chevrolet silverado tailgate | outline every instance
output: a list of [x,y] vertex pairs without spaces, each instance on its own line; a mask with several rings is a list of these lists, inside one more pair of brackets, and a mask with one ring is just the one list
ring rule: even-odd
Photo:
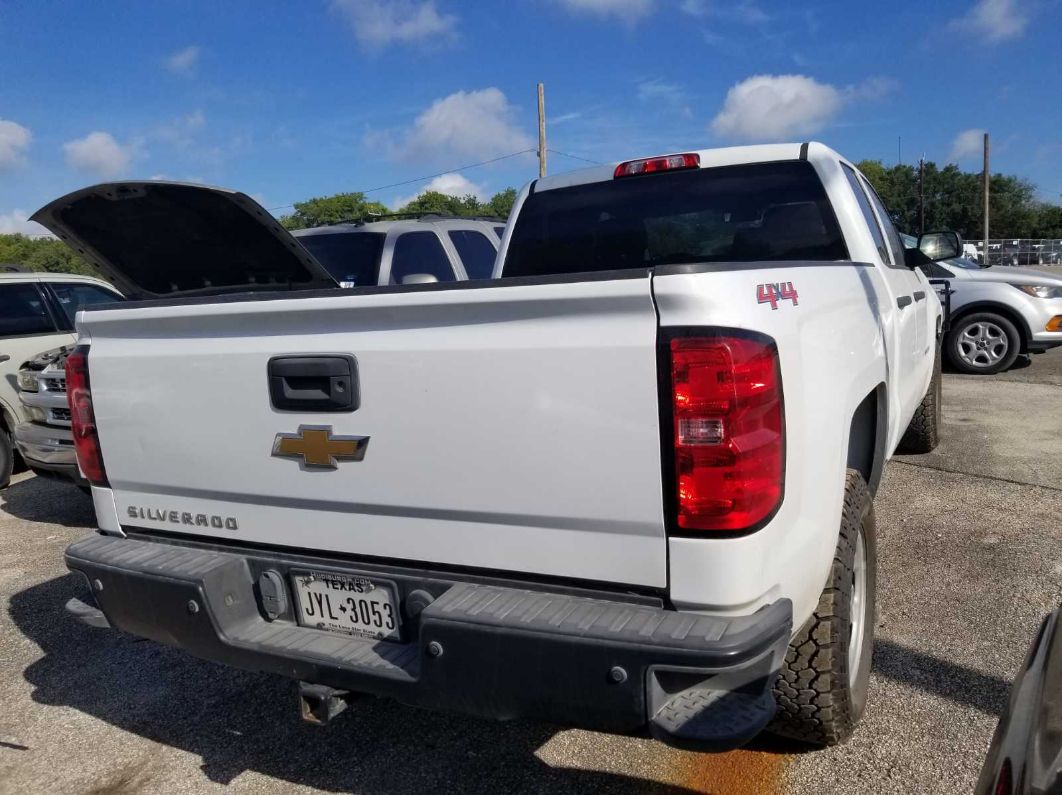
[[[202,300],[83,312],[78,329],[90,345],[89,372],[105,467],[122,525],[285,547],[655,587],[666,586],[666,542],[663,522],[656,350],[657,321],[647,273],[581,282],[485,283],[453,289],[387,290],[251,300]],[[281,410],[270,396],[269,360],[278,357],[351,357],[361,401],[354,411]],[[315,466],[306,444],[308,430],[318,445],[343,437],[369,437],[357,443],[361,461],[337,455],[335,466]]]

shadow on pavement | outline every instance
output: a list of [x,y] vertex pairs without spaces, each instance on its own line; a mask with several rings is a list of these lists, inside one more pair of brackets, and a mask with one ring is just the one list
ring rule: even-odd
[[66,527],[85,528],[95,528],[96,523],[92,499],[71,483],[35,476],[30,476],[11,483],[6,489],[0,491],[0,510],[21,520],[59,524]]
[[877,638],[875,642],[873,668],[875,673],[901,683],[909,685],[996,717],[1002,713],[1009,697],[1010,683],[1004,679],[912,649],[885,639]]
[[[1032,355],[1020,354],[1010,366],[998,374],[1003,374],[1014,371],[1022,370],[1033,365]],[[942,372],[949,374],[968,375],[961,372],[951,364],[946,355],[942,361]],[[991,377],[989,376],[975,376],[976,377]]]
[[[549,767],[534,754],[557,730],[528,722],[497,723],[422,711],[383,700],[368,699],[354,704],[336,722],[322,729],[304,724],[297,719],[294,685],[288,680],[270,675],[238,671],[196,659],[176,650],[111,630],[93,630],[64,615],[61,607],[70,597],[85,594],[82,578],[70,574],[26,589],[11,598],[10,616],[22,633],[40,647],[44,655],[23,672],[37,703],[72,707],[129,732],[200,756],[202,771],[211,781],[226,785],[247,769],[294,783],[333,791],[404,792],[597,792],[680,793],[693,791],[617,774]],[[128,771],[150,788],[150,770]]]

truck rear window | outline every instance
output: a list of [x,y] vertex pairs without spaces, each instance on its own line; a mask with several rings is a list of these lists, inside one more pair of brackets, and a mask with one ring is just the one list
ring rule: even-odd
[[537,192],[528,197],[516,218],[503,271],[503,277],[549,275],[649,267],[681,263],[775,260],[840,260],[848,256],[841,232],[820,179],[811,164],[804,161],[785,161],[650,174]]
[[338,282],[354,286],[371,286],[377,284],[380,260],[385,237],[383,233],[367,232],[339,232],[327,234],[309,234],[296,236],[298,240]]

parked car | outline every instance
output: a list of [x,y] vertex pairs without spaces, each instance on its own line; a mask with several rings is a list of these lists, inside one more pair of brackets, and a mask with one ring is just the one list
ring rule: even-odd
[[19,397],[26,420],[16,426],[13,433],[13,441],[26,466],[39,476],[69,480],[82,487],[87,487],[87,482],[81,477],[76,462],[65,378],[65,357],[71,348],[64,346],[41,354],[24,363],[18,374]]
[[[984,267],[967,258],[956,258],[921,266],[929,278],[949,278],[952,292],[950,328],[944,339],[944,350],[951,364],[961,372],[975,374],[997,373],[1010,367],[1018,355],[1042,352],[1062,344],[1062,278],[1038,271],[1007,267]],[[910,248],[916,245],[915,237],[904,236],[905,245]]]
[[[306,289],[329,275],[247,197],[213,188],[147,183],[87,188],[57,200],[32,216],[139,293],[164,299],[80,314],[81,342],[66,362],[78,463],[92,487],[100,532],[67,548],[67,565],[85,576],[92,593],[68,606],[84,620],[175,645],[204,658],[299,679],[303,717],[325,723],[357,692],[435,708],[631,732],[704,748],[734,748],[767,726],[822,746],[844,741],[865,709],[874,631],[877,563],[872,498],[894,449],[925,453],[937,444],[940,419],[939,335],[943,310],[925,276],[911,266],[882,202],[855,166],[818,142],[709,150],[633,160],[537,180],[520,192],[491,281],[440,284],[388,287],[330,293]],[[922,250],[953,258],[962,250],[956,234],[925,237]],[[246,294],[267,276],[275,288],[265,295]],[[127,201],[98,201],[117,190]]]
[[1012,685],[1009,703],[996,728],[975,792],[979,795],[1048,795],[1062,792],[1062,607],[1045,617],[1035,637],[1021,669]]
[[505,222],[499,219],[450,217],[431,214],[415,218],[334,225],[294,231],[293,235],[343,287],[406,283],[413,276],[421,280],[449,281],[490,278]]
[[0,273],[0,488],[7,485],[16,460],[12,437],[15,427],[26,420],[18,394],[18,374],[22,364],[41,352],[75,341],[74,320],[78,308],[101,303],[110,303],[121,298],[109,284],[98,279],[70,274],[15,272],[6,270]]

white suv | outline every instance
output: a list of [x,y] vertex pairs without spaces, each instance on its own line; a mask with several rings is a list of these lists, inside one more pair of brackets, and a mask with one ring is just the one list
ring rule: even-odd
[[85,305],[107,303],[122,300],[122,296],[105,281],[89,277],[69,274],[12,272],[0,274],[0,489],[7,485],[14,463],[12,433],[15,427],[26,420],[23,407],[18,397],[18,372],[23,363],[44,351],[72,343],[76,339],[74,319],[78,309]]
[[482,217],[464,218],[435,215],[425,215],[415,218],[332,225],[293,231],[293,235],[343,287],[352,287],[490,279],[505,226],[504,220]]

